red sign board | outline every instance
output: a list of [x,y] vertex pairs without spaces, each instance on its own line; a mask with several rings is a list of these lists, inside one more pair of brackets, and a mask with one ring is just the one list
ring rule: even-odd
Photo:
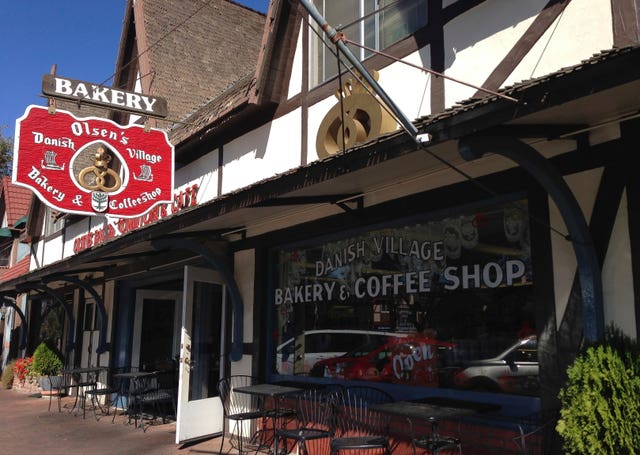
[[165,132],[153,129],[146,130],[141,126],[121,126],[109,120],[94,117],[78,118],[61,109],[50,114],[47,108],[33,105],[28,107],[24,115],[16,121],[14,153],[13,183],[32,189],[44,203],[59,211],[84,215],[105,215],[123,218],[129,218],[143,215],[158,204],[173,202],[174,147],[169,143]]

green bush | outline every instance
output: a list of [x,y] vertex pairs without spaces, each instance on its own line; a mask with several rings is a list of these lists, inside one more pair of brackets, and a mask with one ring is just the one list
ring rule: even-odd
[[13,360],[8,362],[5,368],[2,373],[0,381],[3,388],[8,389],[12,387],[14,376],[14,371],[13,373],[14,368],[15,360]]
[[47,342],[41,342],[34,352],[33,359],[33,363],[30,370],[37,375],[42,376],[53,375],[57,375],[61,372],[63,365],[62,356],[59,351],[54,346]]
[[617,329],[611,326],[607,330],[603,341],[587,347],[567,370],[567,382],[560,392],[559,396],[561,404],[560,417],[556,429],[563,439],[563,448],[567,454],[639,454],[640,442],[640,357],[637,343],[624,335]]

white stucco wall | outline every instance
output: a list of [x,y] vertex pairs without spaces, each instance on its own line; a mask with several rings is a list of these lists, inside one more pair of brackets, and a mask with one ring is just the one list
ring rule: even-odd
[[602,270],[604,310],[604,318],[605,324],[613,323],[629,336],[635,338],[637,333],[636,331],[635,306],[633,291],[633,280],[631,262],[631,250],[628,227],[627,197],[625,193],[618,210],[614,227]]
[[[250,344],[253,340],[254,284],[255,258],[254,250],[237,251],[234,255],[234,275],[244,306],[243,342]],[[232,369],[231,374],[249,374],[252,370],[251,366],[252,356],[245,354],[240,362],[232,362],[231,367]],[[233,330],[230,326],[229,330]]]
[[562,13],[529,52],[504,84],[506,86],[553,72],[560,68],[574,65],[600,52],[613,46],[613,36],[611,6],[610,0],[572,0]]
[[218,188],[219,174],[218,163],[219,151],[215,150],[180,168],[175,174],[175,188],[174,192],[183,190],[194,185],[198,185],[198,202],[201,203],[215,199],[218,195]]
[[300,165],[301,121],[300,108],[287,115],[275,120],[226,145],[223,151],[224,168],[222,178],[222,194],[228,193],[296,167]]
[[[556,318],[558,325],[563,317],[577,270],[577,262],[572,243],[563,237],[569,233],[557,207],[551,198],[549,199],[551,238],[554,278],[554,290],[556,302]],[[602,172],[599,168],[591,171],[567,176],[565,180],[574,194],[578,204],[581,208],[587,223],[589,223]]]

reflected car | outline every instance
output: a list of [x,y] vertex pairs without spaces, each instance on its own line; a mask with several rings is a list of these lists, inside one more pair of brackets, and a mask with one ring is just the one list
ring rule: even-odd
[[276,372],[280,374],[308,374],[312,368],[318,361],[343,355],[355,346],[364,345],[382,345],[391,337],[405,337],[407,334],[365,330],[339,329],[320,329],[307,331],[297,337],[288,339],[276,347]]
[[402,338],[389,338],[383,343],[369,343],[359,347],[340,356],[319,361],[313,367],[310,372],[311,376],[327,377],[354,380],[360,380],[429,386],[437,387],[439,382],[439,370],[441,351],[454,348],[455,344],[440,341],[423,335],[412,334]]
[[539,367],[537,355],[537,338],[534,334],[519,340],[496,357],[485,359],[473,360],[467,363],[463,369],[453,376],[454,387],[470,390],[492,392],[500,392],[527,395],[535,395],[539,393],[540,384],[539,379]]

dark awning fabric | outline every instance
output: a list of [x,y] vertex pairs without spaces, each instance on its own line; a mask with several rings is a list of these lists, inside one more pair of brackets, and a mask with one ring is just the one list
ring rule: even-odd
[[22,228],[26,225],[27,219],[27,215],[25,215],[17,220],[14,224],[14,228],[18,229]]
[[7,227],[3,227],[1,228],[0,229],[0,237],[13,237],[12,231],[8,228]]

